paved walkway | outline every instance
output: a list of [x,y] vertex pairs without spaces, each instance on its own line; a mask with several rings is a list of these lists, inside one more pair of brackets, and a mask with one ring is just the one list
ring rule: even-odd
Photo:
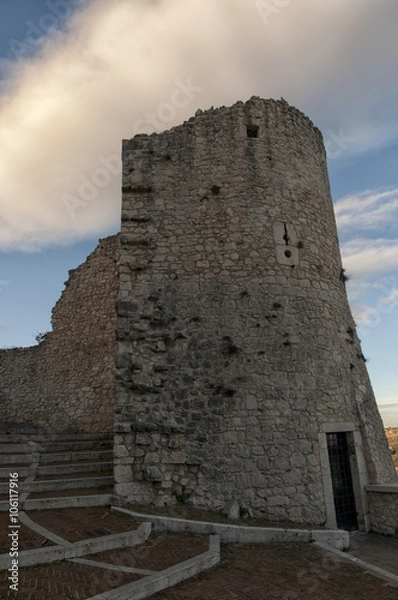
[[348,564],[341,559],[318,548],[310,545],[297,546],[293,545],[270,545],[268,546],[228,546],[223,548],[223,561],[219,567],[198,576],[195,581],[189,581],[154,596],[152,600],[335,600],[397,600],[398,590],[366,573],[359,567]]
[[125,532],[137,529],[139,523],[124,518],[112,512],[107,507],[96,507],[92,508],[71,508],[29,511],[29,516],[34,522],[71,542]]
[[[250,546],[222,545],[222,564],[192,580],[151,597],[155,600],[260,600],[398,600],[398,588],[339,556],[313,545],[285,545]],[[100,552],[72,560],[19,569],[19,595],[9,589],[8,571],[0,571],[0,598],[24,600],[86,600],[93,596],[132,582],[198,555],[208,549],[208,537],[171,534],[153,534],[144,545]],[[85,540],[134,531],[138,524],[104,508],[71,508],[30,512],[21,528],[20,549],[34,549],[53,546],[58,538],[70,546]],[[398,574],[398,540],[374,535],[353,534],[352,539],[352,555],[382,568]],[[2,552],[8,552],[9,541],[4,533],[8,525],[8,515],[4,512],[0,517]],[[46,530],[51,531],[50,539],[46,539]]]
[[363,534],[358,532],[350,535],[350,554],[374,565],[391,572],[398,576],[398,538],[392,538],[375,534]]

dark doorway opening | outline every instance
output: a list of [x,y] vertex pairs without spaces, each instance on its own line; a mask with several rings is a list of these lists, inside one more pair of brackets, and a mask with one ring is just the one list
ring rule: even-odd
[[357,513],[353,485],[350,458],[349,446],[346,432],[339,432],[337,433],[327,433],[327,439],[328,453],[329,457],[335,510],[336,514],[337,527],[349,531],[358,529]]

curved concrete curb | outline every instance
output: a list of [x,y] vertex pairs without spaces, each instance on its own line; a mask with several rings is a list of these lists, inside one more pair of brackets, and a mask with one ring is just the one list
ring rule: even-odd
[[117,507],[112,506],[111,510],[129,517],[135,520],[151,522],[155,532],[161,532],[165,531],[179,533],[188,533],[206,535],[217,534],[223,543],[260,544],[289,542],[296,543],[320,542],[337,549],[342,550],[349,547],[349,533],[342,530],[316,530],[294,529],[252,527],[197,521],[166,517],[148,514],[143,514]]
[[74,544],[63,538],[57,535],[35,522],[23,511],[21,511],[18,516],[19,522],[22,523],[43,537],[53,542],[57,545],[68,547],[74,546]]
[[[143,544],[148,538],[151,533],[151,522],[141,523],[138,529],[133,531],[79,541],[70,546],[65,546],[57,545],[33,550],[21,551],[18,558],[19,562],[19,567],[33,566],[38,564],[51,563],[58,561],[81,557],[88,554]],[[2,554],[0,557],[0,570],[4,570],[10,568],[10,558],[8,554]]]
[[158,592],[164,590],[193,577],[205,570],[209,569],[220,562],[220,541],[219,536],[211,536],[208,551],[197,556],[165,570],[140,580],[113,590],[90,597],[86,600],[142,600],[149,597]]
[[390,572],[373,565],[353,556],[348,553],[342,552],[325,544],[320,542],[316,542],[316,545],[326,551],[331,552],[339,557],[345,561],[352,563],[364,569],[373,575],[384,580],[388,581],[390,585],[393,584],[395,588],[398,587],[398,576]]

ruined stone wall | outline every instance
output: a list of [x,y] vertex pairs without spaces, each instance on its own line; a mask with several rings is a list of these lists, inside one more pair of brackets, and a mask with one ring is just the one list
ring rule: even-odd
[[115,406],[115,351],[116,305],[118,295],[119,241],[117,235],[102,240],[82,265],[70,272],[66,287],[52,313],[52,331],[40,345],[29,348],[19,348],[0,351],[0,409],[2,422],[29,424],[50,430],[101,431],[112,431]]
[[347,300],[328,180],[322,136],[308,118],[285,102],[254,98],[247,103],[198,113],[185,124],[158,135],[139,135],[123,144],[123,190],[117,363],[116,466],[116,491],[124,502],[164,504],[187,500],[197,506],[218,509],[234,499],[242,509],[276,520],[322,523],[326,522],[325,476],[319,436],[347,421],[360,436],[365,453],[364,474],[367,484],[394,479],[394,471]]

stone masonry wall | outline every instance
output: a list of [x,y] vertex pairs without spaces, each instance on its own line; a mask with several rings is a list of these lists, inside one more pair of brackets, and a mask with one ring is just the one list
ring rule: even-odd
[[116,459],[115,473],[116,491],[123,502],[161,505],[186,501],[203,508],[220,509],[233,500],[245,511],[275,519],[324,524],[326,515],[319,434],[327,424],[350,422],[360,434],[365,452],[367,483],[390,481],[395,475],[347,300],[330,192],[322,136],[308,118],[285,102],[252,98],[249,102],[198,113],[185,124],[158,135],[138,135],[123,144],[123,191],[117,360]]
[[368,491],[368,504],[371,530],[382,535],[389,535],[398,536],[398,485],[393,490],[393,485],[391,491],[382,491],[378,492],[374,491]]
[[0,351],[0,409],[2,423],[22,423],[51,430],[98,431],[112,431],[115,406],[115,372],[114,361],[115,353],[116,305],[118,293],[119,236],[113,236],[102,240],[82,265],[70,272],[66,287],[52,312],[52,331],[39,346],[4,350]]

